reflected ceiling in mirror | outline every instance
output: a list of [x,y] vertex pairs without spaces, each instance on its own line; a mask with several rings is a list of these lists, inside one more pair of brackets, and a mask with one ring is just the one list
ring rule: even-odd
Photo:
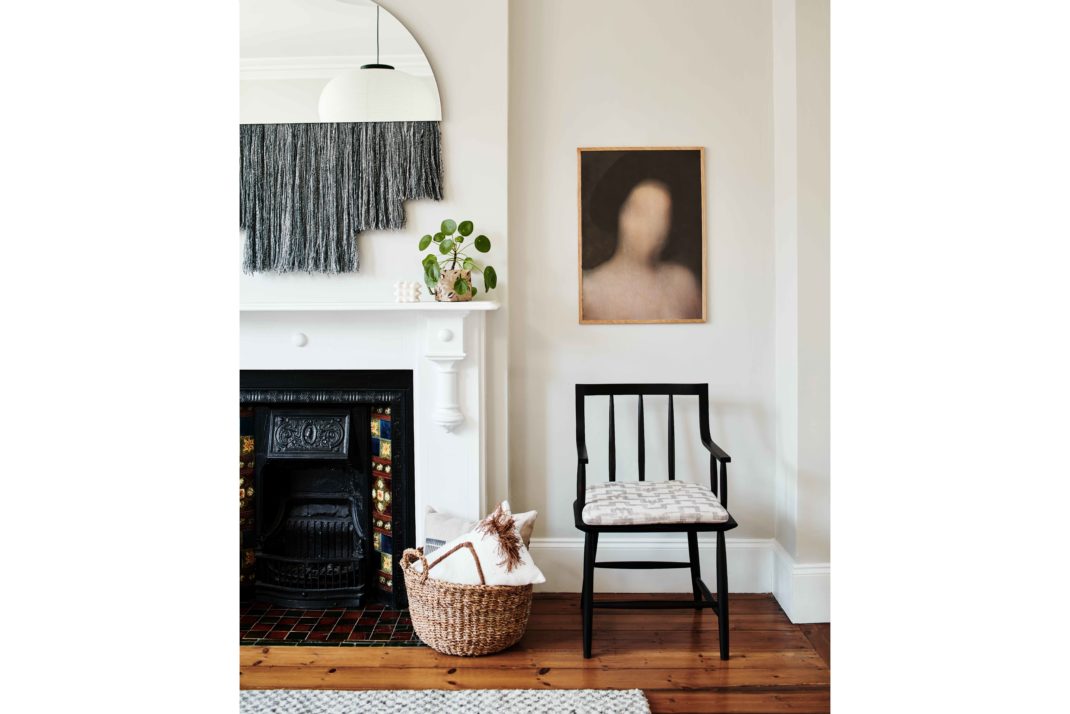
[[[240,51],[241,68],[240,121],[244,124],[259,124],[379,121],[440,121],[441,115],[440,97],[431,66],[416,39],[393,15],[370,0],[241,0]],[[365,65],[387,65],[394,69],[374,68],[361,69]]]

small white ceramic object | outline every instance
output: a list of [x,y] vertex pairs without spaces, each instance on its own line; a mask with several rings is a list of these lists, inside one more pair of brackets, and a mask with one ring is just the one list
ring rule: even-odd
[[394,284],[394,291],[395,301],[401,303],[409,303],[420,302],[420,296],[421,284],[417,282],[404,281],[400,281]]

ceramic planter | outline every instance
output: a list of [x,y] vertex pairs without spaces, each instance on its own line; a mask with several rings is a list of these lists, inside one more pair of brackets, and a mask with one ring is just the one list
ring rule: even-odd
[[[472,300],[471,279],[471,270],[453,269],[446,269],[441,271],[440,278],[435,293],[435,297],[436,301],[447,302],[462,302]],[[469,284],[469,289],[462,294],[458,294],[454,289],[455,282],[459,277],[464,279]]]

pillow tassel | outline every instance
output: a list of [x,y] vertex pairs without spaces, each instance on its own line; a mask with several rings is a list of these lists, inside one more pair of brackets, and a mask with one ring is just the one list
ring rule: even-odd
[[504,558],[498,565],[505,567],[507,573],[522,564],[520,549],[520,537],[515,526],[515,520],[511,513],[504,510],[500,502],[495,511],[480,522],[476,530],[484,534],[496,537],[498,541],[498,551]]

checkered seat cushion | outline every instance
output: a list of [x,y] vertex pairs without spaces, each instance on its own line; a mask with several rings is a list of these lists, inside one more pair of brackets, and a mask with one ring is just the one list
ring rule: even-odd
[[728,521],[730,515],[709,489],[698,485],[674,480],[670,481],[647,481],[603,482],[587,487],[582,519],[585,524],[603,526],[682,523],[722,523]]

